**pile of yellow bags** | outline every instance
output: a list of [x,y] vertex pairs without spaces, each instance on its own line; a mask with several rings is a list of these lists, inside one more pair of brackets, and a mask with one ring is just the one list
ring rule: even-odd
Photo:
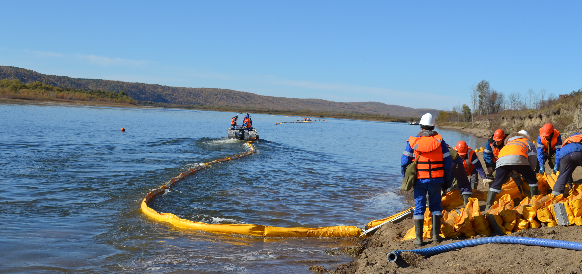
[[[582,185],[576,185],[570,190],[566,185],[567,199],[561,195],[555,196],[547,193],[554,185],[557,178],[557,174],[547,175],[538,174],[538,185],[541,195],[534,196],[530,199],[522,193],[512,180],[503,186],[502,192],[497,195],[498,199],[484,215],[481,214],[477,198],[472,197],[464,208],[456,209],[449,209],[453,206],[459,206],[463,204],[460,194],[451,192],[442,198],[443,208],[440,231],[441,237],[450,238],[455,238],[460,236],[471,237],[478,235],[489,236],[494,232],[508,234],[529,228],[539,228],[544,223],[549,227],[558,225],[553,205],[557,203],[563,203],[567,215],[569,225],[575,224],[582,227]],[[423,239],[432,239],[432,217],[428,207],[424,217]],[[413,226],[401,240],[407,240],[416,238]],[[529,188],[525,183],[524,188]],[[515,206],[516,201],[520,203]]]

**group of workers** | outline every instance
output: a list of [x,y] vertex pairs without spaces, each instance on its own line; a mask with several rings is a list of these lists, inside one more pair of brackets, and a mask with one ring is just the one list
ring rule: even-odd
[[[483,156],[486,166],[486,171],[482,166],[480,160],[474,150],[468,146],[465,141],[459,141],[453,149],[447,145],[440,134],[435,131],[435,120],[431,113],[424,114],[419,123],[421,130],[417,135],[408,139],[406,147],[401,159],[401,170],[404,177],[407,166],[416,161],[416,180],[413,188],[415,207],[413,219],[416,236],[414,244],[420,247],[423,243],[423,226],[428,194],[428,206],[432,216],[432,228],[439,228],[441,224],[441,197],[446,194],[447,190],[456,186],[461,194],[466,205],[478,183],[478,175],[482,178],[484,183],[489,184],[489,189],[486,201],[486,212],[493,205],[497,193],[501,192],[501,186],[512,178],[521,191],[530,197],[539,194],[536,172],[544,173],[546,160],[554,173],[560,173],[552,191],[554,195],[564,194],[565,184],[573,184],[572,173],[575,168],[582,165],[582,133],[574,133],[563,142],[560,133],[549,123],[540,128],[537,146],[531,141],[528,132],[524,130],[507,135],[502,129],[497,129],[488,140],[483,152]],[[437,229],[432,230],[432,240],[437,243],[442,240]],[[523,188],[522,175],[529,185],[529,192]]]
[[[252,128],[252,121],[248,112],[244,117],[243,124],[243,129],[251,130]],[[231,128],[234,129],[237,125],[238,115],[235,116],[231,118]]]

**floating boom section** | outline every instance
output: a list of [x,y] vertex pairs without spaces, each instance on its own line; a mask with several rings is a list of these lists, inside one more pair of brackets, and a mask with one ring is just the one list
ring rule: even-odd
[[165,222],[179,228],[229,234],[238,234],[263,237],[357,237],[362,233],[360,228],[353,226],[337,226],[313,228],[297,227],[286,228],[251,224],[211,224],[183,219],[171,213],[160,213],[149,207],[149,203],[158,195],[162,194],[176,183],[189,176],[214,164],[225,162],[244,157],[256,153],[255,149],[251,142],[245,143],[251,148],[248,152],[202,164],[183,173],[178,176],[173,178],[164,185],[148,193],[141,203],[141,209],[144,214],[153,219],[160,222]]

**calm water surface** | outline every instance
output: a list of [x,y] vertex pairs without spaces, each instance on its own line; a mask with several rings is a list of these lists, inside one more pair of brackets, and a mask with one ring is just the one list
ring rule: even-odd
[[[326,251],[354,245],[354,239],[284,238],[268,239],[179,230],[169,225],[154,222],[141,213],[140,202],[148,192],[195,165],[248,151],[243,142],[226,139],[226,130],[233,113],[184,110],[20,105],[4,104],[0,106],[0,232],[0,272],[90,272],[164,272],[309,273],[309,265],[331,266],[351,260],[348,256],[331,256]],[[401,181],[399,162],[407,138],[419,131],[418,126],[392,123],[329,119],[325,122],[274,125],[283,121],[295,121],[297,117],[258,115],[251,115],[262,140],[255,144],[258,153],[242,159],[216,165],[187,178],[154,202],[152,207],[161,212],[172,212],[183,218],[211,223],[247,223],[277,226],[298,226],[313,227],[339,225],[363,226],[371,220],[389,216],[408,207],[396,193]],[[458,132],[438,131],[452,145],[463,138],[473,147],[483,146],[485,141]]]

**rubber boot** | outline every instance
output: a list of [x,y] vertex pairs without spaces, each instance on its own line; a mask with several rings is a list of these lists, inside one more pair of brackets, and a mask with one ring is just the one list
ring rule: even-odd
[[471,186],[473,190],[476,190],[478,186],[478,183],[471,183]]
[[471,196],[471,194],[462,194],[462,196],[464,203],[465,207],[468,203],[468,200]]
[[432,241],[438,243],[439,243],[442,241],[442,237],[440,237],[441,227],[441,216],[439,215],[436,215],[432,216],[432,228],[433,226],[432,233]]
[[539,191],[538,186],[531,186],[530,184],[530,194],[531,194],[530,198],[534,196],[534,195],[538,195],[540,194]]
[[414,219],[414,223],[416,238],[413,243],[417,246],[422,246],[423,244],[423,227],[424,219]]
[[495,202],[495,198],[497,193],[493,191],[489,190],[487,196],[486,201],[486,205],[485,212],[487,212],[494,203]]

